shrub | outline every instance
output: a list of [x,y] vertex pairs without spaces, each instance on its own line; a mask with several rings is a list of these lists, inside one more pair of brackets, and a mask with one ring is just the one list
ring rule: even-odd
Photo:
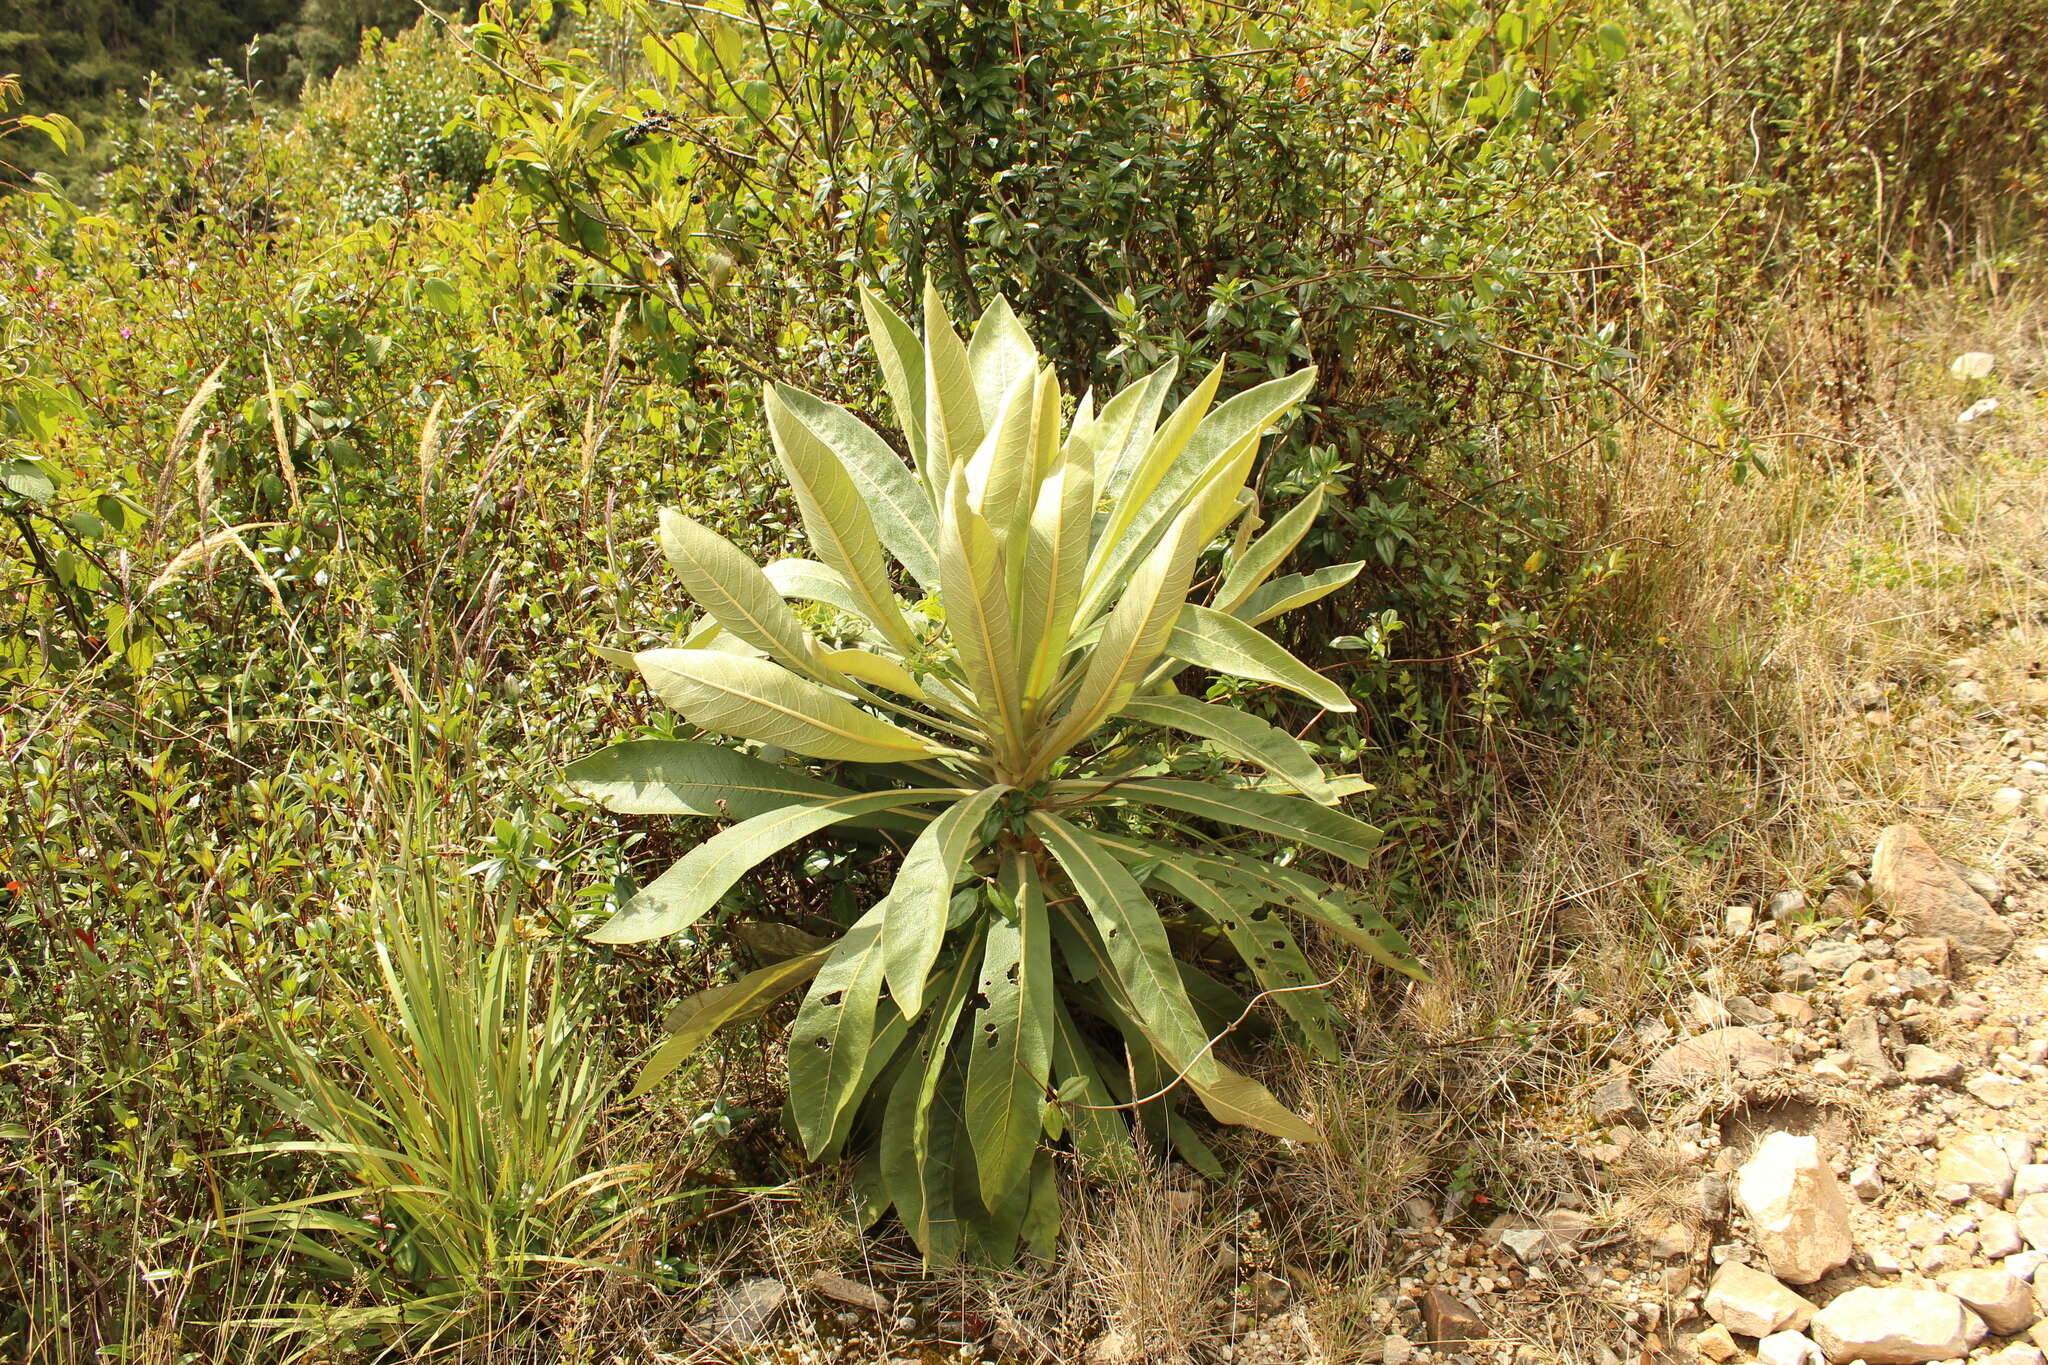
[[[930,1261],[1010,1258],[1019,1240],[1044,1250],[1058,1222],[1047,1137],[1111,1163],[1129,1154],[1120,1111],[1151,1108],[1185,1083],[1217,1120],[1309,1141],[1316,1131],[1213,1052],[1255,1004],[1177,953],[1176,944],[1227,942],[1262,996],[1272,992],[1312,1046],[1329,1051],[1335,1021],[1279,908],[1336,932],[1387,965],[1415,972],[1399,934],[1361,902],[1282,857],[1244,855],[1209,830],[1236,830],[1364,866],[1380,832],[1334,808],[1357,783],[1331,779],[1294,736],[1242,712],[1174,691],[1189,665],[1288,690],[1329,711],[1353,709],[1343,692],[1262,635],[1259,624],[1344,587],[1358,564],[1273,577],[1316,517],[1314,494],[1262,529],[1246,482],[1265,432],[1308,391],[1312,370],[1268,382],[1213,407],[1220,368],[1159,421],[1174,370],[1167,366],[1097,408],[1084,396],[1063,439],[1059,384],[1005,302],[992,303],[964,344],[928,288],[924,340],[873,295],[865,299],[873,343],[916,469],[843,408],[777,384],[765,398],[771,434],[817,560],[783,559],[762,568],[687,515],[664,513],[660,541],[705,618],[682,643],[630,657],[652,690],[697,727],[750,743],[749,753],[683,739],[616,745],[571,768],[574,785],[620,813],[714,816],[735,820],[633,896],[596,937],[632,943],[686,931],[759,862],[813,833],[845,825],[912,840],[891,889],[836,941],[689,1000],[640,1084],[652,1084],[710,1036],[810,982],[788,1039],[791,1121],[812,1159],[861,1148],[867,1213],[894,1209]],[[1167,735],[1194,736],[1215,755],[1207,781],[1190,780],[1161,748]],[[1238,529],[1209,574],[1206,604],[1188,600],[1207,552],[1234,523]],[[1198,1153],[1193,1133],[1158,1106],[1162,1133]],[[830,781],[784,760],[793,756],[838,765]],[[786,599],[815,604],[808,627]]]

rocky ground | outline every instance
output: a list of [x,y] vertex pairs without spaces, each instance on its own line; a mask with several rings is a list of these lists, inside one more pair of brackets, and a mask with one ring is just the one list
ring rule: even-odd
[[[1992,698],[1966,659],[1952,662],[1941,742],[1963,748],[1972,818],[1995,824],[2000,838],[1988,867],[1950,863],[1913,822],[1886,828],[1865,865],[1826,888],[1787,888],[1764,903],[1728,905],[1716,932],[1694,942],[1707,967],[1679,1028],[1659,1019],[1638,1026],[1639,1064],[1617,1068],[1583,1100],[1583,1147],[1598,1195],[1533,1217],[1502,1217],[1477,1238],[1442,1229],[1431,1206],[1407,1209],[1411,1249],[1396,1296],[1383,1301],[1383,1362],[1765,1361],[1768,1365],[1974,1361],[2042,1365],[2048,1337],[2048,888],[2032,876],[2048,861],[2048,733],[2008,724],[2048,700],[2048,683],[2024,682],[2025,697]],[[1858,725],[1890,724],[1879,697]]]

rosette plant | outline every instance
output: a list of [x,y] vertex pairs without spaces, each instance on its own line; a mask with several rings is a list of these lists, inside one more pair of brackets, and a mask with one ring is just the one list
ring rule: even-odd
[[[863,306],[909,460],[846,409],[778,383],[765,394],[770,435],[815,557],[757,565],[730,542],[680,512],[661,516],[663,552],[703,615],[681,644],[629,656],[649,687],[694,726],[741,744],[645,739],[615,745],[571,767],[573,785],[619,813],[710,816],[731,822],[630,898],[594,938],[628,944],[686,931],[764,859],[832,826],[855,825],[904,847],[893,886],[835,941],[684,1001],[640,1082],[643,1091],[722,1027],[759,1018],[774,1000],[809,985],[787,1037],[790,1124],[811,1159],[863,1152],[857,1186],[872,1217],[892,1207],[930,1261],[1012,1258],[1019,1243],[1043,1247],[1058,1224],[1051,1155],[1057,1143],[1102,1162],[1128,1161],[1136,1125],[1200,1161],[1211,1160],[1173,1102],[1191,1092],[1215,1119],[1309,1142],[1316,1130],[1216,1055],[1216,1043],[1266,993],[1316,1050],[1332,1049],[1333,1008],[1314,982],[1290,921],[1312,921],[1398,971],[1416,971],[1401,936],[1360,900],[1271,852],[1272,843],[1364,866],[1381,834],[1335,807],[1358,783],[1330,778],[1295,737],[1241,710],[1177,693],[1173,680],[1190,666],[1287,690],[1331,712],[1354,709],[1342,691],[1261,633],[1260,624],[1348,584],[1359,564],[1275,577],[1316,516],[1319,493],[1262,527],[1247,483],[1264,434],[1307,393],[1313,370],[1262,384],[1219,404],[1213,370],[1161,420],[1173,370],[1154,372],[1098,408],[1084,395],[1063,431],[1061,388],[1009,307],[998,299],[964,342],[927,289],[924,337],[874,295]],[[1172,746],[1192,742],[1209,753],[1207,780],[1189,780]],[[1256,856],[1237,851],[1247,831],[1269,845]],[[1229,952],[1223,978],[1198,968]]]

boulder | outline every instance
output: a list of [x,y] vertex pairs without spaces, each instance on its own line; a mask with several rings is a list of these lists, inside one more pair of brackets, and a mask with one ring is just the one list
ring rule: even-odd
[[2027,1329],[2039,1317],[2031,1287],[2004,1269],[1963,1270],[1944,1278],[1942,1286],[1985,1321],[1990,1330],[2001,1335],[2012,1335]]
[[1878,901],[1916,935],[1954,938],[1966,956],[1988,961],[2003,956],[2013,944],[2014,931],[2000,915],[1938,856],[1913,825],[1900,823],[1889,827],[1880,835],[1873,857],[1871,882]]
[[1813,1304],[1760,1270],[1732,1261],[1723,1265],[1710,1285],[1703,1306],[1708,1316],[1732,1332],[1760,1338],[1782,1330],[1803,1330],[1811,1321],[1817,1309]]
[[1767,1075],[1787,1064],[1783,1050],[1752,1028],[1738,1025],[1711,1030],[1671,1046],[1653,1061],[1645,1074],[1649,1080],[1669,1085],[1680,1085],[1732,1074],[1754,1079]]
[[1953,1295],[1933,1290],[1863,1287],[1843,1293],[1815,1315],[1811,1334],[1832,1362],[1864,1361],[1869,1365],[1915,1365],[1961,1358],[1987,1334],[1987,1324]]
[[1755,1240],[1777,1278],[1791,1284],[1808,1284],[1850,1259],[1852,1245],[1847,1202],[1831,1169],[1820,1157],[1816,1139],[1780,1131],[1769,1134],[1735,1176],[1735,1196],[1752,1225]]

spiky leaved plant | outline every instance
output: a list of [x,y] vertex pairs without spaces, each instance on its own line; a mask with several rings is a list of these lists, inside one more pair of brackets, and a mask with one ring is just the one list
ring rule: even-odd
[[[865,1148],[859,1188],[874,1217],[892,1205],[931,1262],[972,1254],[1002,1262],[1057,1227],[1048,1139],[1110,1162],[1128,1158],[1132,1107],[1185,1153],[1202,1153],[1192,1131],[1152,1094],[1186,1086],[1218,1120],[1306,1141],[1317,1134],[1262,1086],[1218,1061],[1210,1042],[1245,1006],[1235,991],[1176,956],[1175,941],[1221,938],[1319,1050],[1332,1047],[1332,1016],[1279,909],[1324,925],[1388,966],[1415,971],[1400,935],[1366,906],[1296,867],[1238,854],[1203,830],[1247,830],[1363,866],[1380,831],[1333,808],[1344,791],[1292,736],[1239,710],[1176,694],[1171,681],[1187,665],[1286,688],[1331,711],[1354,709],[1341,690],[1276,645],[1257,626],[1349,583],[1359,564],[1272,578],[1317,515],[1316,493],[1260,532],[1247,482],[1263,434],[1308,391],[1313,370],[1263,384],[1212,408],[1220,373],[1211,373],[1161,422],[1171,366],[1136,383],[1097,410],[1085,395],[1063,436],[1059,384],[1006,303],[996,301],[964,344],[929,289],[923,342],[883,301],[863,295],[874,346],[914,467],[847,410],[780,384],[765,395],[770,432],[816,557],[755,566],[736,546],[683,514],[664,512],[659,539],[704,620],[683,643],[630,656],[650,687],[695,726],[759,746],[753,753],[688,740],[623,742],[573,766],[571,782],[615,811],[734,820],[631,898],[594,937],[618,944],[686,930],[759,862],[822,829],[854,821],[912,836],[891,890],[834,943],[685,1001],[640,1085],[664,1076],[710,1035],[810,982],[787,1041],[792,1124],[811,1158]],[[1192,736],[1260,775],[1190,782],[1156,761],[1159,730]],[[1206,604],[1188,601],[1203,553],[1237,522]],[[838,765],[828,781],[786,755]]]

